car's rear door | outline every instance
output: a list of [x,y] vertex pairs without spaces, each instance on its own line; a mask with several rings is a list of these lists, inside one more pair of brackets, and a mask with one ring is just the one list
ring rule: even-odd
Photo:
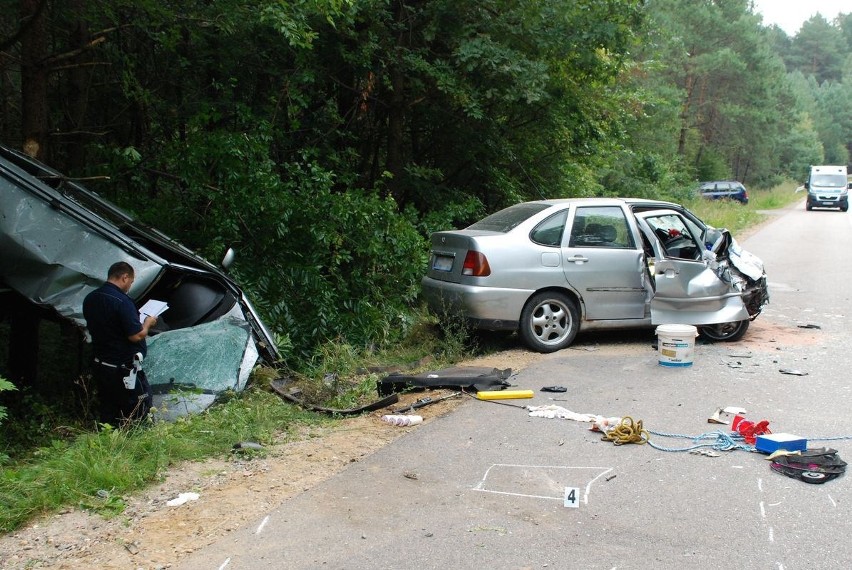
[[626,213],[622,207],[615,205],[602,206],[577,206],[569,220],[571,230],[562,246],[563,269],[568,283],[581,296],[587,320],[637,319],[645,318],[647,301],[650,296],[650,286],[646,278],[645,256],[637,241]]

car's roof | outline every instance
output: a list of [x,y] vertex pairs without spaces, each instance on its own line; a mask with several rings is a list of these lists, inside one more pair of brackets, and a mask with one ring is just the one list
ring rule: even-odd
[[679,205],[672,202],[639,198],[627,198],[591,197],[586,198],[574,198],[552,199],[534,201],[526,203],[538,203],[556,206],[557,205],[575,205],[579,206],[588,205],[596,205],[600,206],[615,205],[642,206],[679,207]]

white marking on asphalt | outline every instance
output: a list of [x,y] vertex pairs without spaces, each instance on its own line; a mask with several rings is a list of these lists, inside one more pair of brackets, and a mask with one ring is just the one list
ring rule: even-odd
[[218,570],[223,570],[228,566],[230,561],[230,557],[229,557],[219,566]]
[[588,504],[588,498],[591,486],[595,481],[604,476],[613,470],[613,468],[595,467],[550,466],[546,465],[530,465],[508,464],[492,464],[486,471],[483,477],[471,490],[477,491],[512,496],[564,501],[564,496],[551,496],[505,491],[501,491],[484,488],[486,482],[492,469],[504,467],[513,468],[538,469],[585,469],[600,470],[601,472],[586,484],[584,494],[582,499],[584,504]]
[[832,504],[832,506],[836,508],[837,506],[836,502],[833,499],[830,495],[827,495],[827,496],[829,500]]
[[770,542],[774,542],[774,531],[772,527],[769,527],[769,533],[768,537]]
[[763,501],[760,501],[759,503],[761,515],[762,518],[766,518],[766,513],[765,506]]
[[255,532],[255,534],[260,534],[267,523],[269,519],[269,516],[266,516],[262,521],[258,527]]
[[758,478],[757,483],[758,483],[758,487],[759,491],[763,492],[762,483],[762,479],[760,478]]

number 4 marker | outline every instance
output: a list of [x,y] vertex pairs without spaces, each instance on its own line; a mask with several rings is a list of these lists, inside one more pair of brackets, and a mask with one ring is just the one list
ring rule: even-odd
[[564,507],[579,508],[579,488],[566,487],[564,497]]

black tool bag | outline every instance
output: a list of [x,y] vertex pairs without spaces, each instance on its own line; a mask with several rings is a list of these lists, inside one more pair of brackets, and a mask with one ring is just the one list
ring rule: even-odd
[[798,479],[807,483],[820,484],[840,476],[845,472],[847,463],[838,457],[836,450],[829,448],[815,448],[802,451],[798,454],[782,455],[774,458],[770,467],[775,471],[792,478]]

